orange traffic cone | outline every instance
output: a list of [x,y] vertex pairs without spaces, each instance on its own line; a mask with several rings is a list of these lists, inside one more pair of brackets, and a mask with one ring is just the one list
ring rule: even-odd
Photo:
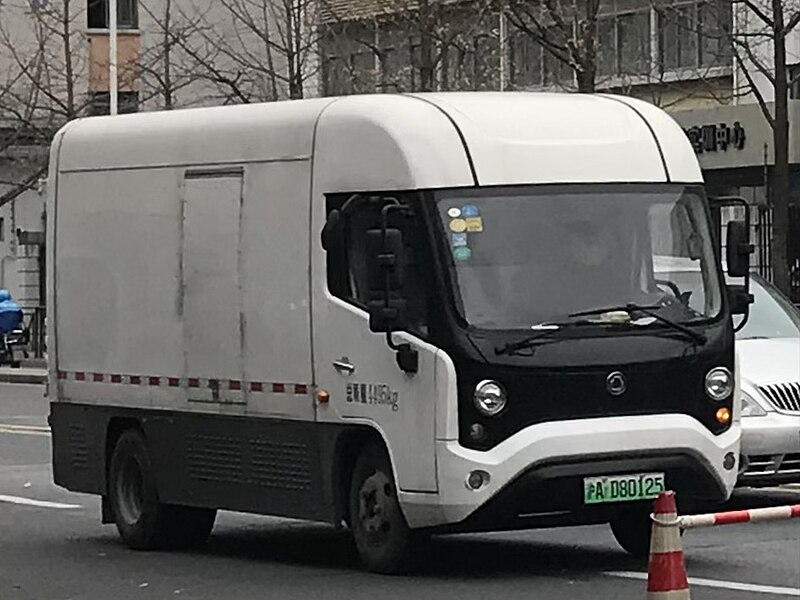
[[678,517],[674,492],[669,491],[661,493],[654,503],[652,532],[648,573],[647,600],[690,600],[690,594],[685,567]]

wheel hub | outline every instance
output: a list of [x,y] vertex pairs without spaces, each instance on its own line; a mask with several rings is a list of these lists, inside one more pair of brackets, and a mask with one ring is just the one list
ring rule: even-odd
[[362,485],[359,497],[359,516],[363,529],[366,533],[368,542],[372,545],[383,545],[387,543],[391,529],[389,507],[393,493],[392,484],[384,473],[378,471],[366,479]]
[[128,457],[124,462],[120,470],[119,476],[117,479],[117,486],[118,508],[124,521],[130,524],[136,523],[142,516],[144,500],[143,499],[143,492],[144,486],[141,468],[138,462],[132,457]]

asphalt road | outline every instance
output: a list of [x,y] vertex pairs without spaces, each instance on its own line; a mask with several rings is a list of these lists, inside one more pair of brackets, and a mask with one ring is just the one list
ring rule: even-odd
[[[221,512],[210,541],[202,550],[190,553],[144,553],[128,550],[118,541],[114,527],[99,524],[99,499],[67,492],[51,484],[49,435],[44,430],[47,407],[40,387],[3,384],[0,388],[0,600],[106,600],[187,598],[201,600],[297,599],[420,598],[487,599],[642,600],[645,596],[644,564],[627,556],[616,544],[606,526],[501,534],[458,536],[435,539],[428,552],[425,569],[411,577],[383,577],[361,572],[347,534],[322,525]],[[693,600],[785,599],[800,596],[800,520],[687,531],[684,540],[688,576],[699,580],[692,585]],[[736,507],[800,502],[800,490],[756,492],[747,490],[736,495]]]

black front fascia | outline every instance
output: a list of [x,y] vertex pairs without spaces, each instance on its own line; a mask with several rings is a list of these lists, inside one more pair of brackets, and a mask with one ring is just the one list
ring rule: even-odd
[[[716,420],[716,411],[723,406],[732,411],[732,396],[722,402],[712,401],[705,392],[705,376],[713,367],[724,366],[734,372],[733,332],[722,323],[704,330],[709,342],[702,346],[695,346],[693,341],[662,328],[649,332],[611,332],[595,337],[580,337],[543,341],[532,356],[494,356],[495,341],[487,338],[474,341],[489,360],[475,361],[462,355],[456,360],[459,394],[459,428],[461,445],[477,449],[489,449],[526,427],[537,423],[617,416],[652,415],[672,413],[691,415],[716,435],[729,428]],[[500,381],[505,388],[508,398],[507,408],[497,417],[485,417],[475,408],[472,398],[476,384],[485,379]],[[625,392],[616,396],[608,392],[607,379],[615,370],[623,374],[627,385]],[[486,436],[476,441],[469,434],[473,424],[482,424]]]
[[[458,384],[459,438],[464,447],[487,451],[524,428],[538,423],[619,416],[671,414],[684,414],[695,418],[714,434],[721,434],[730,427],[717,422],[716,411],[725,406],[732,412],[733,396],[721,402],[713,402],[705,393],[705,376],[712,367],[723,366],[734,372],[734,335],[727,298],[723,293],[721,313],[714,320],[690,326],[708,339],[702,346],[681,333],[660,325],[630,331],[595,328],[565,331],[543,340],[533,356],[497,355],[493,349],[524,336],[524,332],[473,330],[455,310],[457,302],[442,259],[447,244],[441,237],[433,194],[423,193],[421,208],[433,251],[427,258],[433,267],[430,281],[432,296],[439,301],[432,303],[430,341],[449,354],[455,364]],[[474,407],[473,396],[475,384],[486,379],[501,381],[508,394],[508,407],[497,417],[485,417]],[[627,380],[627,390],[622,396],[613,396],[607,391],[606,380],[612,371],[621,371]],[[482,439],[473,439],[469,433],[474,424],[482,425],[485,433]]]

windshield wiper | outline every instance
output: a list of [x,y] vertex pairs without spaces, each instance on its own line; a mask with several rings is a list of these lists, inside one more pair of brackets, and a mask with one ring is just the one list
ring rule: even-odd
[[561,331],[565,328],[589,324],[591,324],[590,321],[584,320],[576,321],[572,321],[548,322],[535,325],[532,328],[540,331],[538,333],[507,344],[495,348],[495,354],[499,355],[506,354],[513,354],[524,349],[528,349],[536,343],[537,341],[550,336],[555,333]]
[[641,305],[630,303],[623,306],[606,307],[573,313],[569,317],[582,317],[607,313],[617,311],[624,311],[629,313],[638,312],[645,314],[666,325],[689,336],[698,343],[703,345],[707,342],[707,338],[704,334],[697,332],[690,328],[669,318],[660,315],[655,311],[664,308],[660,305]]

